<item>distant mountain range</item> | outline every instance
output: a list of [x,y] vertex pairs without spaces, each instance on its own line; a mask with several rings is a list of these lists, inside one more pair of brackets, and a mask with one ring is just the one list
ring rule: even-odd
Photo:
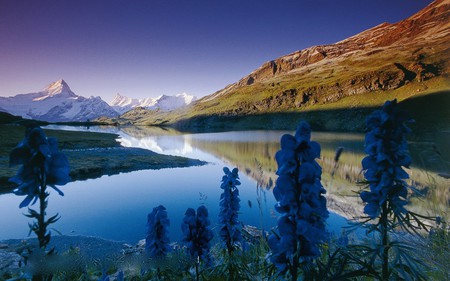
[[449,112],[450,80],[450,0],[436,0],[414,15],[397,23],[383,23],[334,44],[315,46],[294,52],[265,63],[260,67],[238,81],[198,100],[186,94],[174,96],[161,96],[157,98],[135,99],[118,95],[108,104],[99,97],[85,98],[74,94],[63,80],[51,84],[43,91],[6,98],[0,97],[0,110],[25,117],[48,121],[85,121],[89,119],[111,124],[168,125],[190,130],[233,129],[293,129],[300,118],[306,118],[317,130],[363,130],[366,113],[388,100],[396,99],[407,105],[416,120],[424,119],[435,129],[438,121],[447,126],[450,122]]
[[305,118],[306,113],[317,129],[353,129],[356,125],[361,131],[367,108],[379,106],[386,100],[396,98],[400,101],[437,92],[448,94],[450,89],[450,0],[436,0],[413,16],[396,23],[382,23],[372,28],[334,44],[315,46],[286,55],[268,62],[241,79],[210,95],[193,102],[189,107],[169,112],[158,112],[139,109],[135,109],[113,120],[117,123],[144,125],[170,125],[180,128],[215,128],[219,129],[250,128],[294,128],[298,118]]
[[109,104],[118,112],[122,114],[134,108],[138,107],[142,107],[151,110],[157,110],[168,111],[184,107],[184,106],[188,105],[196,99],[196,97],[184,93],[173,96],[163,95],[156,98],[151,98],[137,99],[131,98],[117,94]]
[[49,85],[41,91],[35,93],[21,94],[10,97],[0,97],[0,110],[8,113],[30,119],[53,122],[82,121],[92,120],[101,116],[110,117],[115,117],[119,115],[115,110],[99,97],[92,96],[88,98],[76,95],[64,80],[60,80]]
[[34,93],[20,94],[10,97],[0,97],[0,111],[25,118],[51,122],[71,122],[75,121],[82,122],[91,121],[100,117],[109,118],[117,117],[121,114],[135,107],[142,107],[148,109],[167,111],[182,107],[192,102],[196,98],[186,94],[182,94],[175,96],[161,96],[157,98],[148,98],[140,100],[125,97],[118,94],[109,105],[99,97],[92,96],[88,98],[77,95],[73,92],[65,81],[61,79],[49,85],[41,91]]

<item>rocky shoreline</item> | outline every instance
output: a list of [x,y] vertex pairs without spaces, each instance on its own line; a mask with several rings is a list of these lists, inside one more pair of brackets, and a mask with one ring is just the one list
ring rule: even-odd
[[[134,246],[124,241],[115,241],[92,236],[68,235],[59,235],[57,236],[52,236],[48,249],[55,248],[58,256],[58,262],[55,270],[67,270],[74,269],[76,265],[94,263],[98,261],[105,263],[111,262],[112,263],[122,260],[127,257],[139,257],[145,254],[145,239],[140,240]],[[31,269],[26,267],[26,259],[30,259],[30,252],[36,251],[38,244],[36,237],[28,239],[10,239],[0,241],[0,280],[3,280],[1,276],[17,276],[26,272]],[[245,240],[249,243],[256,243],[269,234],[253,226],[244,225],[242,234]],[[172,250],[180,250],[183,246],[176,242],[171,244]]]
[[[96,237],[82,236],[73,236],[64,235],[60,236],[53,236],[48,247],[50,250],[53,246],[58,253],[62,268],[68,267],[73,260],[75,255],[79,261],[82,259],[86,262],[98,260],[110,259],[121,255],[121,251],[124,247],[124,242],[108,240]],[[0,241],[0,280],[2,280],[2,276],[16,276],[27,271],[26,263],[26,259],[30,259],[30,252],[34,252],[38,247],[36,238],[28,239],[12,239]]]

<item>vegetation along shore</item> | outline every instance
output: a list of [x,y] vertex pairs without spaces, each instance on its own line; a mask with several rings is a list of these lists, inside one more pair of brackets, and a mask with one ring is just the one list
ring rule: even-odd
[[[183,167],[207,164],[203,161],[176,156],[162,155],[145,149],[121,147],[118,141],[118,135],[103,133],[50,130],[45,130],[47,137],[54,137],[58,139],[59,149],[63,151],[68,158],[70,165],[70,176],[73,181],[97,178],[102,176],[147,169],[155,169]],[[9,192],[14,185],[7,180],[15,174],[17,169],[8,167],[9,157],[10,152],[24,136],[25,127],[16,125],[0,125],[0,165],[5,168],[0,171],[0,184],[2,187],[1,192]]]

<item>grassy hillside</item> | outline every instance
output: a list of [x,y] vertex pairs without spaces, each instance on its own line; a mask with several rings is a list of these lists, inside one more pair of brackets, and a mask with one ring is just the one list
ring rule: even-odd
[[[289,54],[268,62],[235,83],[199,100],[186,108],[168,112],[147,110],[142,108],[135,109],[113,120],[100,120],[108,123],[121,124],[172,126],[187,130],[270,129],[285,129],[295,124],[299,118],[307,119],[316,125],[317,129],[362,131],[363,121],[369,110],[380,106],[387,100],[396,99],[402,101],[415,97],[431,97],[435,95],[445,95],[450,89],[450,42],[448,38],[450,7],[450,1],[433,2],[421,11],[409,18],[394,24],[384,23],[339,42],[329,45],[315,46]],[[440,122],[437,127],[445,126],[441,119],[434,116],[429,116],[423,119],[429,123]],[[413,113],[423,118],[420,107],[409,106]],[[448,104],[438,102],[439,111],[442,112]]]
[[[289,110],[282,112],[272,112],[243,115],[231,115],[215,114],[193,115],[188,118],[172,122],[178,129],[190,131],[212,131],[258,129],[285,129],[290,130],[296,127],[299,120],[307,120],[315,130],[328,131],[364,131],[365,118],[374,110],[379,108],[385,101],[395,98],[400,102],[401,106],[408,110],[416,122],[410,125],[415,133],[424,133],[450,130],[450,112],[447,108],[450,104],[450,90],[436,91],[431,90],[446,82],[441,77],[422,83],[413,83],[392,91],[380,91],[369,96],[355,96],[347,97],[334,103],[313,106],[300,110]],[[150,116],[144,115],[136,123],[142,125],[150,125],[155,118],[160,118],[157,112]],[[170,124],[171,121],[156,123],[162,125]],[[171,117],[176,118],[175,114]]]

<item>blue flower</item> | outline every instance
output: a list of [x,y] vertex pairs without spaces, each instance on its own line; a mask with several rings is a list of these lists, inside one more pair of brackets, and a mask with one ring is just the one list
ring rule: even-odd
[[47,138],[43,130],[39,127],[28,127],[26,131],[26,137],[14,148],[10,154],[10,166],[22,165],[15,177],[10,178],[11,182],[18,184],[14,192],[16,195],[27,196],[21,203],[20,208],[25,207],[37,200],[40,188],[44,188],[48,185],[55,189],[61,196],[65,195],[55,185],[64,185],[70,181],[69,173],[70,169],[67,157],[62,153],[58,151],[57,139],[53,138]]
[[186,213],[181,226],[183,234],[183,242],[187,243],[187,247],[191,256],[196,258],[197,257],[207,262],[211,261],[210,260],[209,253],[211,247],[210,242],[213,237],[213,233],[209,226],[210,222],[208,216],[208,209],[204,206],[200,206],[197,210],[197,215],[194,209],[191,208],[187,209]]
[[161,205],[152,209],[154,210],[148,215],[146,245],[145,249],[150,256],[157,258],[162,257],[166,255],[170,252],[169,239],[169,230],[170,222],[167,213],[166,208]]
[[121,271],[119,271],[117,275],[117,279],[115,280],[120,281],[124,281],[124,273],[121,269]]
[[314,258],[319,255],[319,245],[329,237],[325,229],[325,221],[328,216],[328,212],[326,208],[326,198],[322,195],[326,192],[320,182],[322,171],[320,166],[315,159],[319,158],[321,150],[318,143],[310,140],[311,136],[311,130],[308,122],[301,122],[297,128],[295,136],[284,134],[281,139],[281,150],[277,152],[275,157],[278,165],[276,185],[273,191],[274,196],[277,201],[275,208],[281,215],[278,220],[278,235],[272,234],[269,238],[269,246],[271,250],[271,260],[277,267],[280,273],[298,270],[292,266],[295,259],[299,262],[305,259]]
[[409,176],[402,167],[408,167],[411,163],[411,158],[408,152],[406,136],[411,130],[404,124],[413,120],[403,111],[398,108],[397,101],[393,100],[385,103],[381,110],[377,110],[370,115],[366,120],[367,132],[365,139],[365,153],[369,155],[362,160],[362,165],[365,177],[369,185],[369,191],[364,191],[359,195],[365,204],[364,212],[372,219],[377,218],[380,214],[382,205],[387,201],[391,209],[398,214],[404,214],[407,212],[405,208],[407,193],[407,185],[404,180],[409,178]]
[[238,214],[240,207],[239,191],[237,187],[240,184],[237,167],[230,171],[226,166],[223,170],[225,174],[222,179],[221,187],[223,191],[220,198],[220,213],[219,211],[220,236],[224,242],[230,254],[237,245],[238,243],[242,243],[241,226],[240,222],[238,218]]
[[103,270],[102,275],[98,280],[99,281],[109,281],[110,279],[108,275],[107,275],[105,270],[104,272]]

